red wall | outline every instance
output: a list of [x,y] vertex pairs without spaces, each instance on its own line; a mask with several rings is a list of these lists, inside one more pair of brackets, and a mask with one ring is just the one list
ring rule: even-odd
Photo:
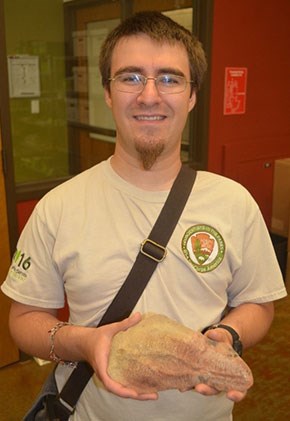
[[[212,43],[211,91],[209,135],[208,170],[223,174],[239,181],[249,189],[258,202],[268,225],[270,226],[273,177],[273,164],[275,159],[290,156],[290,0],[242,0],[215,0],[214,5],[213,36]],[[225,67],[246,67],[248,71],[245,114],[237,115],[223,115],[224,85]]]
[[17,214],[18,220],[19,234],[21,233],[26,223],[34,208],[38,201],[39,200],[27,200],[29,201],[18,202],[17,205]]

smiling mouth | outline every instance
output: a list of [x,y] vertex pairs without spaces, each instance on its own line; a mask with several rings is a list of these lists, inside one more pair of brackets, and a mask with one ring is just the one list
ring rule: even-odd
[[165,116],[155,115],[138,115],[133,117],[138,121],[161,121],[165,119],[166,118]]

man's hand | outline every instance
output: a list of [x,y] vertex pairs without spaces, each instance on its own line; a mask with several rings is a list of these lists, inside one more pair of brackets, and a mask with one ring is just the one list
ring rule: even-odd
[[[224,342],[232,345],[232,339],[231,335],[227,330],[223,329],[215,328],[217,329],[208,330],[205,334],[209,339],[214,340],[218,342]],[[208,396],[214,395],[220,393],[220,392],[213,388],[205,384],[199,384],[195,386],[195,391],[203,395]],[[235,402],[238,402],[245,398],[247,391],[243,392],[239,391],[232,390],[227,392],[227,398]]]
[[137,393],[134,389],[128,388],[113,380],[107,373],[107,369],[111,344],[114,335],[121,331],[124,331],[138,323],[141,319],[141,313],[137,313],[120,322],[115,323],[95,329],[95,337],[94,344],[89,344],[88,347],[89,351],[87,359],[94,369],[97,376],[102,382],[108,391],[124,398],[128,398],[140,400],[155,400],[159,398],[157,393],[143,394]]

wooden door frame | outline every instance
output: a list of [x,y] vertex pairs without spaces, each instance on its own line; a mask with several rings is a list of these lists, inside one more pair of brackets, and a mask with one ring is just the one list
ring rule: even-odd
[[0,126],[2,141],[2,156],[3,168],[5,183],[7,209],[8,225],[11,257],[15,249],[18,237],[17,215],[16,206],[16,195],[14,173],[13,151],[12,146],[10,113],[8,80],[7,57],[6,46],[5,27],[4,8],[4,4],[3,0],[0,0],[0,66],[1,70],[0,85]]
[[191,121],[191,135],[192,139],[190,155],[193,159],[192,164],[195,169],[207,169],[208,155],[209,124],[210,104],[210,94],[211,88],[210,84],[211,74],[211,60],[212,38],[212,34],[214,7],[214,0],[193,0],[193,32],[202,44],[207,58],[208,68],[200,92],[197,93],[197,103],[195,107]]
[[[12,149],[10,133],[9,102],[7,65],[4,20],[4,9],[3,0],[0,0],[0,66],[1,70],[0,85],[0,133],[1,145],[0,152],[2,152],[0,167],[1,175],[1,194],[5,195],[1,199],[4,209],[4,220],[2,220],[5,233],[4,238],[1,238],[2,243],[1,254],[4,264],[1,268],[1,274],[0,284],[3,280],[2,275],[5,275],[6,265],[8,270],[10,259],[15,248],[17,239],[17,228],[16,207],[14,178]],[[1,344],[0,349],[0,367],[13,363],[19,360],[19,351],[12,339],[9,331],[8,322],[10,306],[10,299],[4,295],[1,290],[0,294],[1,308],[1,319],[0,340]],[[4,177],[4,187],[2,181]]]

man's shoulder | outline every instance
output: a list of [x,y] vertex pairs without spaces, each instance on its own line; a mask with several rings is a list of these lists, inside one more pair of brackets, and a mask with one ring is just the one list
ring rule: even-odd
[[227,177],[223,175],[211,172],[210,171],[198,170],[197,173],[199,183],[205,185],[209,184],[216,187],[219,186],[222,188],[226,187],[239,191],[247,191],[245,187],[237,181],[233,179]]
[[66,209],[69,211],[75,211],[83,204],[93,197],[93,192],[97,190],[97,186],[101,183],[104,178],[103,165],[104,163],[102,162],[74,176],[51,190],[37,203],[36,208],[37,213],[41,215],[49,213],[58,214],[56,213],[62,212]]
[[202,195],[207,195],[211,196],[213,200],[218,200],[230,203],[234,202],[240,205],[244,203],[245,206],[252,206],[256,207],[256,202],[251,193],[247,189],[247,188],[237,181],[229,178],[223,175],[218,174],[207,171],[198,171],[197,176],[197,181],[196,192]]
[[78,174],[73,176],[53,189],[47,193],[46,197],[47,197],[70,194],[79,194],[87,188],[92,184],[97,184],[99,180],[103,173],[105,161],[98,164],[90,168],[85,170]]

